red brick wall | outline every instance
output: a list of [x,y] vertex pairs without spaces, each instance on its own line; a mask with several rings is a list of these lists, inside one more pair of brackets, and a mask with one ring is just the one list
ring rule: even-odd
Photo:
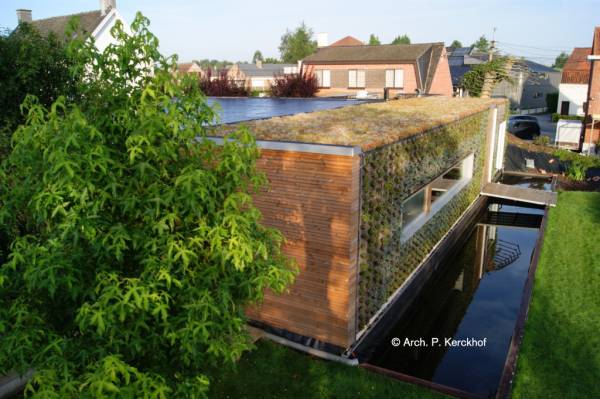
[[435,73],[430,90],[430,94],[436,94],[448,96],[452,96],[453,92],[452,84],[448,61],[447,54],[445,48],[444,48],[436,69]]
[[[591,142],[592,145],[600,139],[600,122],[597,122],[593,127],[591,123],[591,115],[600,115],[600,60],[594,60],[592,64],[589,89],[588,94],[588,100],[586,124],[583,144],[585,149]],[[592,55],[596,55],[600,56],[600,27],[595,28],[592,50]]]

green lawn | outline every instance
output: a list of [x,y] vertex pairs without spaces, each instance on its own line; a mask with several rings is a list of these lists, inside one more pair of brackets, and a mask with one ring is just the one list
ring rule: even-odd
[[532,301],[519,358],[515,385],[513,391],[513,398],[600,398],[600,193],[564,192],[559,194],[558,206],[551,210],[540,261],[536,275]]
[[360,368],[320,360],[262,339],[257,344],[257,349],[245,355],[238,364],[237,371],[224,371],[211,379],[211,398],[227,399],[258,398],[262,399],[273,398],[293,399],[298,398],[334,398],[338,399],[373,398],[381,399],[385,398],[422,399],[444,397],[429,390],[384,377]]

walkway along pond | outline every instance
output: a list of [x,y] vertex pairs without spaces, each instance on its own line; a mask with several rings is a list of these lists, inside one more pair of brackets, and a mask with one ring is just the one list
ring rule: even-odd
[[[521,303],[544,212],[539,206],[490,199],[476,216],[471,219],[462,240],[455,241],[448,257],[441,264],[415,297],[411,305],[406,310],[393,306],[355,350],[362,362],[387,370],[452,388],[445,392],[459,396],[496,397],[521,307]],[[501,182],[522,187],[550,190],[550,179],[507,176]]]

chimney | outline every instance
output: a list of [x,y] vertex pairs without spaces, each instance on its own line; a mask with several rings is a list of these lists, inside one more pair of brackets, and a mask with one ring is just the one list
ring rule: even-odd
[[326,33],[318,33],[317,36],[317,46],[320,47],[325,47],[329,45],[328,40],[328,34]]
[[262,62],[261,60],[257,60],[256,63],[257,68],[261,69],[262,67]]
[[16,11],[17,15],[18,23],[26,22],[28,23],[32,22],[32,11],[27,9],[17,9]]
[[116,0],[100,0],[100,3],[101,15],[105,15],[113,9],[116,9]]

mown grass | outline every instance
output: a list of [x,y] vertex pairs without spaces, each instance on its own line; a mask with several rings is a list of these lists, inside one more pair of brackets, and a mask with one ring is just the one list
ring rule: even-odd
[[268,341],[262,340],[257,343],[257,348],[243,357],[237,366],[237,370],[223,370],[211,379],[211,390],[209,396],[213,398],[226,399],[258,398],[262,399],[279,398],[285,399],[300,398],[304,399],[329,398],[344,399],[367,398],[394,398],[417,399],[440,398],[444,396],[422,388],[401,382],[369,372],[363,369],[317,359]]
[[536,275],[532,300],[519,357],[513,398],[600,398],[600,193],[562,192],[559,196],[558,206],[550,211],[549,219],[539,265]]

